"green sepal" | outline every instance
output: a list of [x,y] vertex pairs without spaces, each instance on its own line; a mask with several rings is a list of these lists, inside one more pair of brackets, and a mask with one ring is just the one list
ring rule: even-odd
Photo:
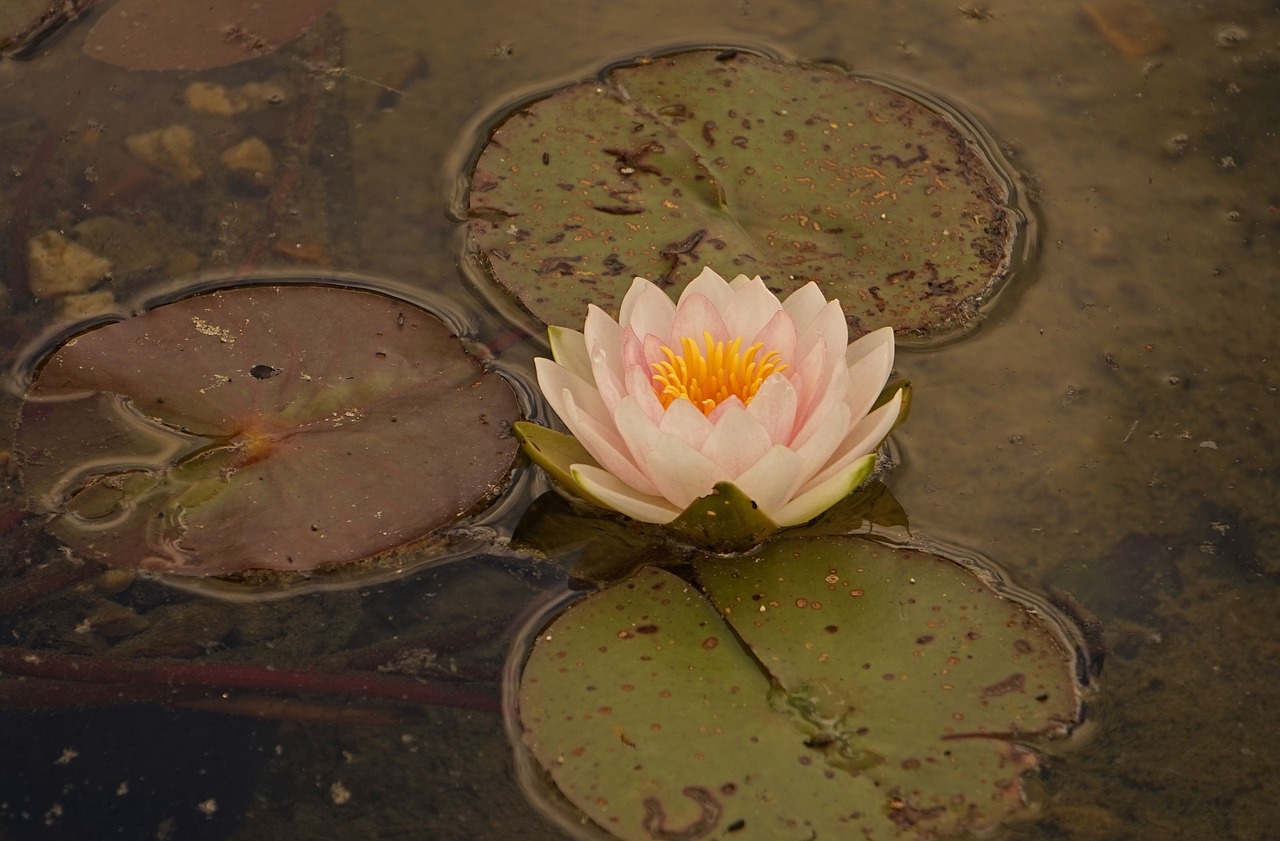
[[897,417],[890,431],[896,429],[906,421],[910,413],[912,402],[913,389],[909,380],[901,379],[888,383],[877,398],[872,407],[871,412],[888,403],[898,391],[902,391],[902,400]]
[[886,485],[879,481],[870,481],[832,506],[808,524],[796,527],[792,533],[798,536],[869,535],[894,544],[904,544],[910,539],[910,528],[907,513]]
[[598,463],[574,436],[527,421],[517,421],[513,426],[513,430],[525,453],[557,482],[570,489],[574,494],[602,508],[609,509],[608,505],[597,499],[584,489],[572,475],[570,468],[577,463],[599,467]]
[[684,540],[699,547],[713,552],[726,553],[744,551],[757,545],[780,527],[760,511],[757,505],[736,486],[728,482],[716,483],[713,492],[696,500],[667,526]]

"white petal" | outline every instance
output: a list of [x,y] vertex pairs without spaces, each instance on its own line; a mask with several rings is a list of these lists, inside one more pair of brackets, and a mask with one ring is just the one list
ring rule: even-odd
[[715,421],[713,430],[700,449],[701,453],[724,470],[730,481],[737,482],[736,478],[758,461],[769,451],[773,444],[765,428],[743,408],[735,407],[726,411]]
[[852,423],[848,408],[844,403],[838,403],[831,406],[820,422],[813,425],[804,442],[790,447],[804,460],[805,468],[802,474],[802,483],[808,483],[832,461],[835,452],[850,431]]
[[651,369],[643,366],[630,366],[625,369],[625,386],[627,395],[635,399],[654,423],[659,423],[665,410],[658,398],[653,386]]
[[555,361],[568,371],[590,384],[596,383],[594,377],[584,334],[569,328],[551,326],[548,331],[552,354]]
[[735,395],[731,395],[713,408],[711,412],[707,415],[708,419],[714,426],[725,413],[732,410],[738,410],[745,409],[745,405],[742,400]]
[[851,367],[863,359],[872,355],[887,352],[888,356],[887,362],[886,377],[892,368],[894,349],[894,336],[892,327],[885,326],[860,337],[847,346],[845,356],[846,364]]
[[657,493],[657,485],[652,483],[652,473],[647,465],[650,453],[656,449],[663,434],[654,420],[650,417],[633,397],[628,396],[619,403],[614,419],[619,436],[631,460],[644,475],[649,479],[650,485],[644,489],[646,493]]
[[902,393],[900,389],[889,402],[878,408],[856,423],[854,427],[841,443],[826,466],[800,490],[805,493],[834,475],[843,471],[853,462],[876,449],[888,434],[897,418],[902,398]]
[[628,348],[627,365],[637,365],[643,368],[646,373],[651,376],[654,370],[653,366],[657,363],[668,360],[662,349],[666,346],[679,355],[681,344],[668,338],[660,338],[651,334],[645,336],[639,347],[639,355],[635,357],[636,361],[632,362],[631,360],[635,353],[633,344]]
[[695,500],[710,493],[716,483],[729,480],[727,473],[712,461],[673,435],[664,435],[647,458],[647,466],[659,493],[677,508],[683,510]]
[[813,519],[849,494],[869,476],[875,465],[877,456],[873,453],[855,461],[823,482],[793,499],[780,509],[772,518],[779,526],[799,525]]
[[845,360],[849,375],[848,393],[845,399],[855,418],[866,414],[879,396],[892,371],[894,356],[894,342],[892,328],[883,327],[858,339],[847,348]]
[[641,493],[656,494],[658,489],[635,459],[628,444],[621,436],[611,420],[603,424],[580,409],[567,393],[564,397],[565,407],[562,418],[581,444],[600,466]]
[[[759,277],[733,287],[733,294],[729,303],[721,312],[729,338],[742,337],[744,347],[749,346],[757,334],[779,313],[783,313],[782,305]],[[766,352],[776,348],[765,348]]]
[[797,332],[803,332],[807,330],[812,321],[827,303],[825,298],[815,282],[809,282],[791,294],[783,303],[784,310],[793,318]]
[[681,339],[686,337],[694,339],[698,346],[705,349],[704,333],[710,334],[712,341],[728,341],[733,338],[716,305],[708,298],[700,294],[686,295],[681,298],[672,328],[671,336],[667,343],[674,350],[679,351]]
[[593,497],[615,510],[639,521],[661,524],[669,523],[677,517],[682,509],[677,509],[661,497],[642,494],[623,483],[611,474],[589,465],[574,465],[570,468],[572,477]]
[[808,325],[802,327],[798,324],[797,356],[803,359],[818,342],[825,342],[826,347],[843,360],[848,342],[848,328],[844,313],[837,301],[829,301],[818,312]]
[[[592,384],[553,361],[539,356],[535,361],[535,369],[539,386],[546,399],[556,413],[567,426],[570,422],[566,410],[568,399],[565,395],[570,395],[581,411],[585,412],[601,423],[611,424],[611,416],[601,399],[598,391]],[[570,431],[576,435],[577,431],[570,426]]]
[[[590,362],[596,387],[607,410],[611,413],[615,411],[620,400],[626,395],[625,368],[620,365],[616,365],[608,358],[609,354],[603,348],[598,347],[592,350]],[[621,355],[615,352],[614,356]]]
[[786,312],[780,310],[759,330],[753,335],[743,335],[743,349],[757,342],[762,345],[758,360],[771,351],[777,351],[780,361],[790,366],[795,364],[796,356],[797,333],[791,318]]
[[674,435],[689,444],[694,448],[700,450],[713,429],[713,425],[703,413],[688,400],[681,399],[673,401],[666,409],[659,423],[661,431]]
[[603,388],[607,385],[614,390],[621,390],[623,381],[622,328],[606,312],[594,305],[589,305],[588,312],[583,332],[586,351],[589,363],[592,367],[593,379],[597,386]]
[[677,306],[683,305],[687,297],[697,294],[706,297],[718,310],[727,307],[732,296],[730,285],[717,273],[707,266],[700,273],[681,293]]
[[790,445],[792,441],[798,401],[797,393],[791,381],[784,374],[775,373],[764,381],[746,408],[747,413],[759,423],[769,436],[772,443]]
[[657,286],[642,278],[637,277],[625,296],[620,307],[619,324],[624,331],[627,327],[633,328],[638,337],[643,340],[646,335],[655,335],[660,337],[664,342],[668,340],[675,315],[675,305],[667,294]]
[[848,386],[848,373],[843,361],[843,345],[834,349],[829,343],[826,337],[818,339],[798,361],[792,374],[793,383],[797,384],[798,401],[796,423],[796,435],[800,436],[812,417],[821,414],[822,405],[829,402],[844,402]]
[[753,465],[734,480],[734,484],[758,505],[761,511],[776,522],[775,513],[784,507],[802,481],[800,474],[803,468],[803,462],[797,454],[783,446],[775,446]]

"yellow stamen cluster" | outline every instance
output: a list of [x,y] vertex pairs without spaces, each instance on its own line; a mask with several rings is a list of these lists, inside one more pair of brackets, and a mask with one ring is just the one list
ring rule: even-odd
[[786,364],[781,362],[777,351],[770,351],[757,361],[762,344],[758,342],[741,351],[741,337],[728,342],[713,342],[710,332],[703,332],[704,351],[692,337],[681,338],[681,354],[664,345],[661,349],[667,360],[654,362],[652,380],[655,391],[664,408],[677,399],[688,399],[706,415],[710,414],[718,405],[734,395],[745,404],[750,402],[766,378],[787,368]]

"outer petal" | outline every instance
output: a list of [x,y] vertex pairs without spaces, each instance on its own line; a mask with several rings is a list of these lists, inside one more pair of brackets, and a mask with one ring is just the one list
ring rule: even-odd
[[798,359],[792,376],[793,382],[797,382],[798,401],[795,436],[802,439],[810,419],[821,414],[825,403],[843,402],[846,396],[848,384],[847,370],[843,362],[843,345],[836,347],[831,346],[826,337],[822,337],[810,346],[805,354]]
[[642,522],[665,524],[675,519],[682,509],[677,509],[663,498],[639,493],[609,473],[589,465],[573,465],[570,474],[590,495],[617,511]]
[[828,302],[814,317],[809,324],[803,327],[797,326],[798,333],[797,356],[803,359],[818,342],[825,342],[826,347],[839,358],[843,356],[848,340],[848,328],[843,311],[838,302],[833,300]]
[[[610,354],[598,345],[591,353],[590,363],[596,387],[603,403],[609,412],[614,412],[619,402],[626,394],[625,368],[618,364],[616,372],[614,362],[608,358]],[[615,349],[613,356],[620,356],[620,352]]]
[[877,455],[872,453],[854,461],[843,469],[804,493],[794,498],[771,516],[775,522],[784,527],[801,524],[813,519],[849,494],[869,476],[875,466]]
[[[653,475],[648,466],[649,454],[658,446],[663,434],[654,420],[649,416],[635,399],[629,396],[619,403],[618,410],[614,417],[619,436],[626,448],[631,460],[649,481],[648,486],[642,489],[646,493],[653,494],[658,493],[657,485],[653,483]],[[617,474],[626,481],[626,477]]]
[[665,410],[654,391],[651,376],[651,370],[646,366],[629,366],[626,370],[626,379],[625,386],[627,394],[635,400],[655,424],[660,422]]
[[590,384],[594,385],[595,381],[584,334],[569,328],[551,326],[548,331],[552,354],[556,362],[568,371]]
[[783,303],[784,310],[792,317],[798,332],[803,332],[808,329],[812,321],[822,309],[828,303],[815,282],[809,282],[788,296]]
[[647,466],[659,493],[681,511],[698,498],[711,492],[717,482],[730,480],[727,472],[706,457],[674,436],[664,435],[647,458]]
[[762,458],[773,445],[769,432],[744,408],[734,407],[719,417],[701,449],[701,453],[725,471],[731,481],[737,484],[737,477]]
[[875,410],[859,421],[841,443],[826,466],[799,491],[804,494],[831,477],[843,471],[852,463],[877,448],[892,428],[901,406],[902,394],[900,389],[887,403]]
[[862,336],[846,349],[845,360],[849,375],[848,393],[845,399],[854,417],[860,417],[868,412],[880,394],[892,371],[894,358],[894,340],[892,328],[884,327]]
[[643,492],[655,493],[656,489],[632,459],[629,448],[617,430],[613,418],[607,410],[597,392],[582,380],[550,360],[538,357],[535,362],[539,384],[547,400],[569,430],[600,465]]
[[784,446],[775,446],[753,465],[734,480],[734,484],[755,502],[766,516],[778,523],[775,514],[784,507],[802,481],[801,472],[804,466],[801,457]]
[[637,277],[624,297],[620,309],[619,325],[624,330],[628,327],[632,327],[640,339],[650,334],[658,336],[665,342],[669,339],[676,308],[669,296],[657,286],[642,278]]
[[608,394],[621,392],[623,385],[622,329],[606,312],[594,305],[589,305],[583,334],[586,351],[594,382],[601,391],[607,405],[612,405]]
[[[601,424],[612,425],[611,416],[600,397],[598,390],[588,381],[549,359],[540,357],[535,359],[535,369],[539,386],[549,404],[566,425],[570,424],[567,409],[570,397],[580,410],[588,414]],[[577,435],[577,430],[570,426],[570,431]]]
[[804,460],[805,468],[802,475],[802,483],[807,483],[812,479],[832,461],[833,455],[850,431],[852,423],[848,408],[843,404],[833,404],[819,423],[814,424],[811,433],[803,444],[791,448]]
[[571,397],[566,397],[566,414],[562,416],[566,424],[573,432],[584,449],[606,470],[643,494],[655,494],[659,491],[641,465],[637,463],[631,450],[631,442],[621,437],[612,423],[602,424],[578,408]]

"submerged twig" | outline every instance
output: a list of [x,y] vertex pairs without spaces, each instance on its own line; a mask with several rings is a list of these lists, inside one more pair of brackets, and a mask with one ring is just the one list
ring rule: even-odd
[[414,705],[419,704],[496,712],[501,708],[497,686],[448,683],[362,672],[321,672],[222,662],[194,662],[165,659],[148,660],[63,654],[58,652],[0,646],[0,674],[63,681],[67,695],[74,697],[79,683],[96,685],[85,697],[88,704],[103,684],[114,685],[131,692],[142,686],[163,686],[181,700],[189,699],[188,689],[222,692],[233,690],[325,694]]

